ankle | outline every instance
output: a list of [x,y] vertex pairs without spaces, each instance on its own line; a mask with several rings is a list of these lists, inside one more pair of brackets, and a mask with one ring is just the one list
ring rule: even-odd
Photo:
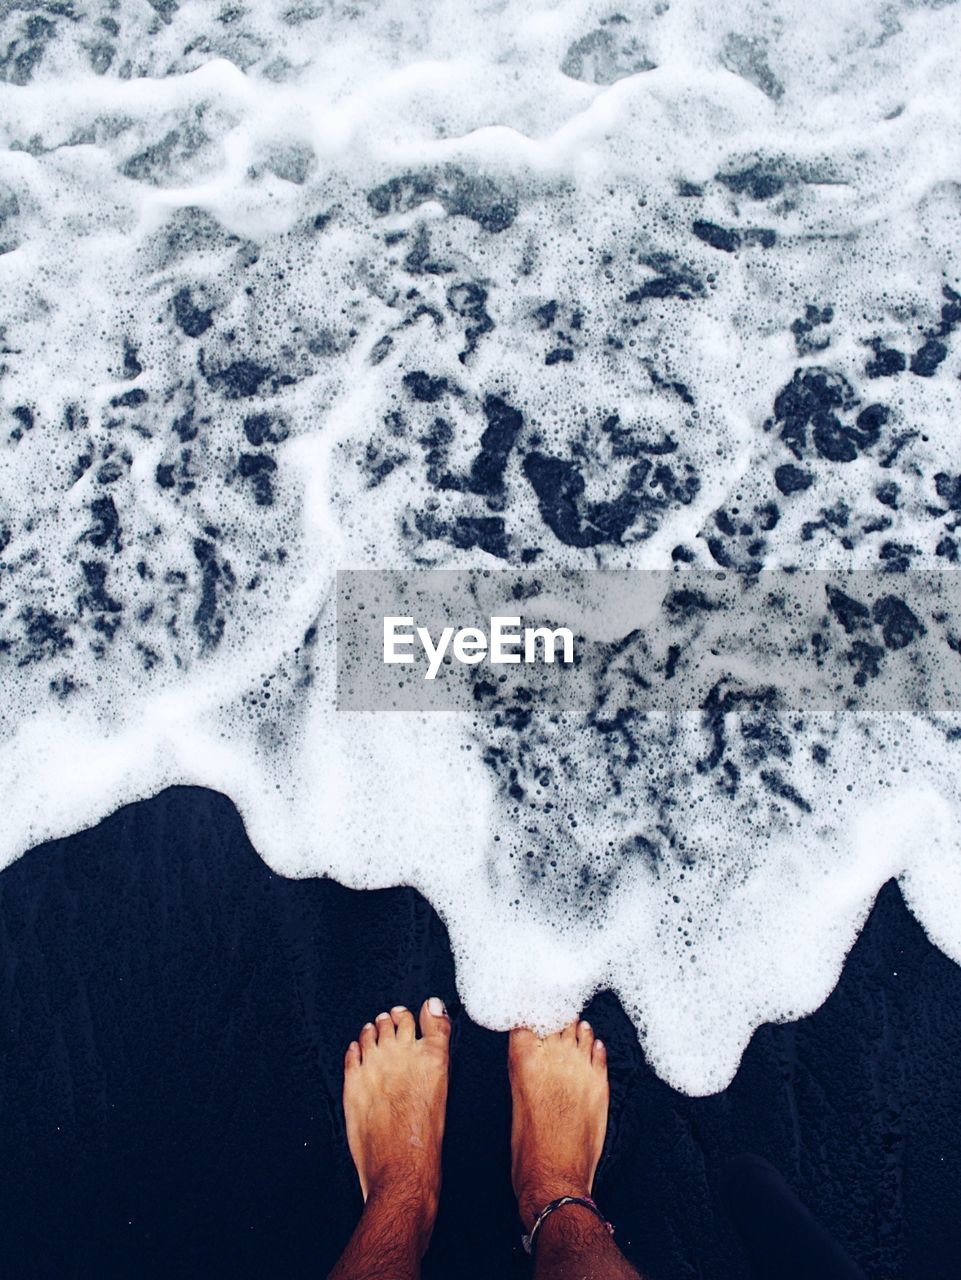
[[426,1250],[437,1215],[439,1203],[439,1182],[408,1171],[390,1170],[373,1180],[368,1191],[366,1210],[390,1216],[395,1223],[397,1232],[407,1234],[417,1244],[421,1257]]
[[591,1190],[582,1179],[574,1175],[558,1173],[554,1175],[543,1175],[528,1181],[522,1179],[515,1184],[518,1208],[524,1231],[529,1233],[536,1218],[549,1203],[561,1197],[567,1196],[586,1198],[591,1197]]

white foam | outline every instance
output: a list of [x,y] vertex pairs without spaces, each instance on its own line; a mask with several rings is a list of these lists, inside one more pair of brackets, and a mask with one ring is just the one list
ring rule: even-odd
[[[601,985],[617,989],[663,1078],[696,1094],[724,1086],[758,1023],[808,1012],[827,996],[879,886],[893,875],[934,942],[960,962],[957,743],[932,711],[814,716],[779,763],[812,811],[767,791],[745,746],[736,797],[697,767],[710,736],[698,717],[644,720],[630,764],[587,723],[563,725],[567,761],[538,783],[558,740],[538,721],[526,737],[451,715],[340,714],[334,709],[333,580],[338,567],[507,567],[538,547],[537,567],[668,568],[677,545],[710,567],[719,507],[750,524],[771,500],[780,508],[776,528],[720,537],[729,554],[775,567],[950,568],[955,515],[938,476],[958,474],[959,338],[937,333],[961,249],[959,27],[950,5],[638,3],[610,9],[587,2],[224,8],[120,3],[105,19],[87,12],[28,33],[22,9],[0,18],[5,80],[0,89],[0,303],[3,435],[0,486],[3,705],[2,861],[176,781],[205,784],[231,795],[261,856],[288,876],[331,875],[350,885],[416,884],[448,922],[467,1009],[490,1026],[558,1024]],[[697,475],[699,488],[663,495],[607,543],[572,547],[548,525],[523,465],[531,450],[578,464],[589,502],[623,493],[633,463],[602,425],[615,412],[632,442],[674,440],[674,480]],[[888,409],[881,438],[844,463],[804,446],[810,489],[783,497],[771,479],[775,466],[797,462],[773,422],[775,399],[796,372],[821,367],[845,379],[860,403]],[[470,472],[491,395],[525,415],[496,494],[437,479]],[[933,334],[948,350],[930,372],[867,377],[873,343],[912,359]],[[459,519],[503,519],[500,557],[453,533]],[[524,782],[522,801],[484,757],[493,744],[512,754]],[[416,400],[402,378],[416,369],[449,382],[435,400]],[[659,844],[657,866],[623,851],[636,835]],[[434,465],[425,440],[440,415],[451,433]],[[632,303],[629,295],[669,276],[681,285]],[[812,763],[809,745],[823,728],[830,763]],[[708,242],[718,229],[740,236],[734,253]],[[887,482],[899,487],[892,507],[876,497]]]

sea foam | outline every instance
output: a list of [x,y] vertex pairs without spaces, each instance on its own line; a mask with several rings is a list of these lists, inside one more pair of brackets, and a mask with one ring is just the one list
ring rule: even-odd
[[[904,600],[915,570],[955,572],[958,558],[961,281],[961,31],[952,5],[909,3],[498,3],[240,5],[122,0],[103,6],[24,4],[0,16],[0,413],[0,661],[3,665],[2,860],[178,781],[212,786],[233,798],[262,857],[288,876],[331,875],[352,886],[415,884],[445,917],[468,1011],[489,1026],[556,1026],[600,986],[618,991],[658,1072],[695,1094],[724,1087],[756,1025],[813,1010],[827,995],[880,885],[893,875],[933,942],[961,962],[958,715],[920,692],[886,705],[870,691],[902,635],[866,597]],[[626,671],[615,664],[593,707],[561,715],[337,710],[335,571],[436,569],[720,571],[750,578],[762,570],[863,571],[882,585],[846,591],[867,615],[825,599],[822,639],[857,683],[854,701],[820,702],[799,720],[741,679],[697,709],[638,708]],[[961,620],[937,608],[920,620],[947,670],[961,652]],[[572,624],[599,645],[627,641],[585,591]]]

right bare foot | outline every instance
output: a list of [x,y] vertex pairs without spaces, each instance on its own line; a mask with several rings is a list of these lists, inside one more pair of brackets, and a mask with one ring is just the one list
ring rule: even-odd
[[436,1216],[441,1180],[441,1147],[444,1129],[448,1079],[450,1023],[441,1001],[434,997],[424,1003],[419,1014],[421,1037],[417,1039],[414,1015],[401,1005],[364,1026],[357,1041],[350,1044],[345,1057],[344,1106],[349,1148],[356,1167],[365,1201],[390,1198],[399,1212],[416,1218],[425,1248]]
[[565,1195],[589,1197],[606,1132],[609,1101],[606,1049],[586,1021],[574,1022],[558,1033],[542,1039],[529,1029],[519,1028],[510,1032],[508,1061],[512,1092],[512,1179],[525,1232],[529,1232],[537,1214],[552,1200]]

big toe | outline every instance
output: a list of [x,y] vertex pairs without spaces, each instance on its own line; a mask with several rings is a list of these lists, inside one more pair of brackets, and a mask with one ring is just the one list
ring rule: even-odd
[[508,1046],[510,1054],[516,1056],[529,1052],[541,1043],[540,1038],[533,1030],[525,1026],[512,1028],[509,1034]]
[[451,1032],[451,1025],[444,1003],[439,997],[433,996],[424,1002],[420,1010],[419,1019],[420,1028],[424,1040],[440,1045],[446,1049],[448,1044]]

